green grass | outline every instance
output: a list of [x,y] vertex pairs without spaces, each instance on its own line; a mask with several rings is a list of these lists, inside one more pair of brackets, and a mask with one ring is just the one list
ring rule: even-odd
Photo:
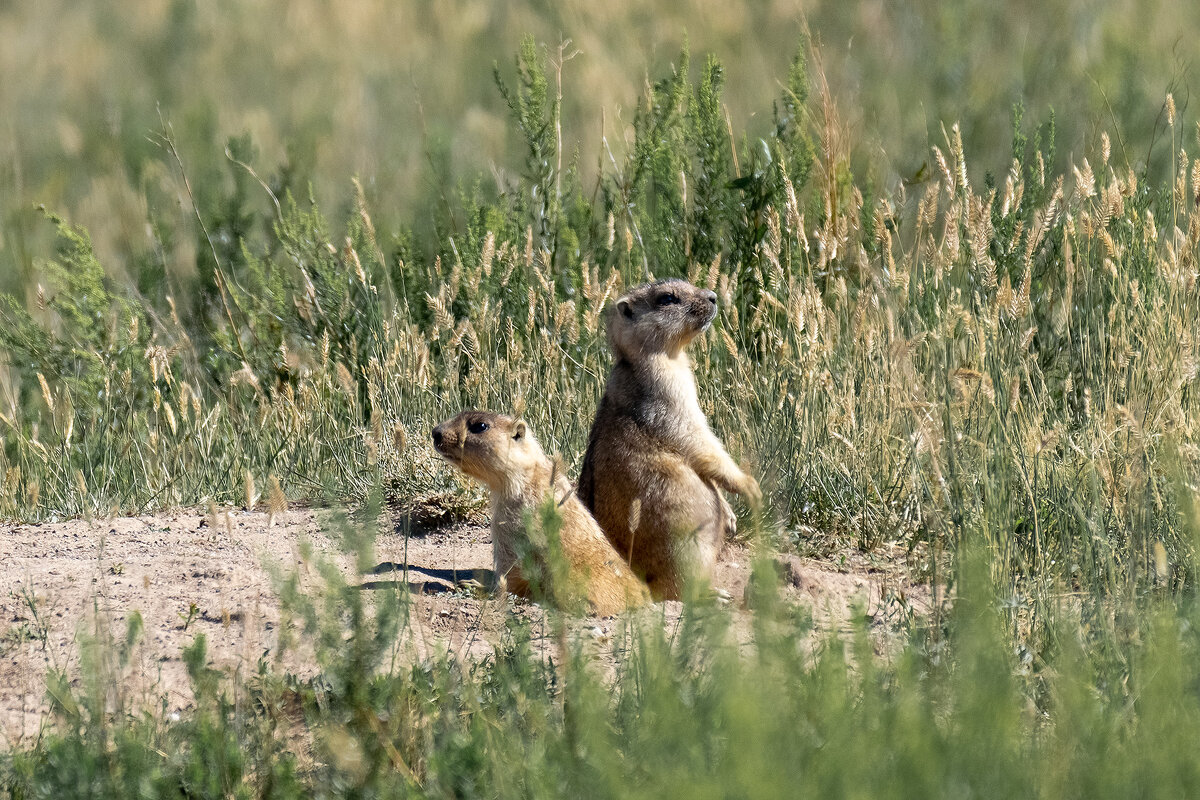
[[[762,138],[742,136],[725,115],[727,71],[716,57],[694,65],[686,49],[631,106],[629,142],[586,179],[560,140],[556,60],[528,42],[501,87],[524,170],[507,193],[470,189],[431,196],[433,239],[378,227],[368,192],[356,187],[332,223],[309,193],[274,191],[238,162],[198,175],[170,126],[157,136],[197,225],[146,207],[154,254],[130,281],[104,266],[85,231],[51,216],[58,247],[46,251],[32,298],[5,297],[0,312],[8,400],[0,418],[0,516],[33,520],[184,505],[239,504],[276,480],[288,496],[357,503],[477,502],[425,442],[431,425],[469,405],[518,413],[576,470],[608,367],[600,314],[620,289],[654,276],[681,275],[718,291],[721,315],[694,353],[703,406],[724,442],[761,480],[768,499],[762,534],[778,547],[819,553],[899,542],[954,601],[914,627],[902,652],[879,658],[860,629],[847,656],[837,638],[806,651],[807,614],[778,599],[765,575],[747,649],[731,641],[729,611],[689,604],[680,633],[667,638],[656,620],[630,624],[607,677],[571,647],[542,658],[516,620],[496,657],[466,666],[438,657],[416,665],[392,657],[409,609],[405,595],[366,599],[329,567],[323,590],[307,597],[283,576],[280,595],[316,647],[321,676],[305,682],[271,670],[242,685],[206,666],[202,639],[186,655],[197,706],[179,722],[114,703],[102,687],[120,683],[127,644],[97,642],[80,685],[51,681],[57,721],[35,744],[3,756],[0,780],[11,796],[338,796],[787,795],[1190,796],[1199,778],[1191,749],[1200,719],[1196,657],[1200,354],[1197,182],[1189,124],[1169,97],[1161,141],[1170,166],[1142,170],[1118,154],[1120,138],[1104,135],[1060,170],[1055,124],[1011,130],[1011,167],[977,176],[958,125],[930,152],[928,178],[884,192],[857,170],[856,143],[811,54],[793,59]],[[249,165],[254,150],[246,139],[230,143],[230,156]],[[348,527],[350,550],[365,553],[370,539]]]
[[1085,628],[1064,624],[1055,630],[1053,651],[1029,661],[1011,647],[981,552],[963,562],[968,576],[940,632],[915,631],[911,643],[887,660],[875,655],[864,621],[847,642],[831,636],[810,645],[808,618],[762,586],[747,647],[733,640],[728,609],[691,605],[669,636],[654,612],[618,628],[606,655],[614,667],[609,677],[580,638],[546,658],[526,624],[512,617],[494,656],[474,663],[437,655],[417,665],[396,657],[408,627],[408,596],[385,592],[368,598],[332,567],[317,565],[325,581],[309,593],[282,587],[283,606],[301,625],[323,671],[307,682],[276,673],[266,661],[242,684],[206,666],[203,635],[185,653],[196,705],[176,722],[125,703],[113,693],[138,633],[133,624],[125,641],[85,646],[85,679],[77,690],[60,679],[51,685],[56,720],[32,746],[0,759],[0,790],[13,797],[523,797],[794,796],[1179,797],[1195,793],[1200,776],[1193,754],[1200,716],[1196,693],[1197,619],[1194,605],[1149,600],[1108,648],[1097,648]]

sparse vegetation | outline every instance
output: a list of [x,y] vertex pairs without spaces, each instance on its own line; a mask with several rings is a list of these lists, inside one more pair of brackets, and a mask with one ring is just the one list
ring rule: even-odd
[[[105,271],[85,230],[49,215],[59,246],[39,272],[32,297],[4,296],[0,316],[10,401],[0,416],[0,517],[26,519],[119,513],[169,505],[281,505],[287,496],[409,507],[435,494],[457,509],[478,505],[478,494],[437,461],[424,439],[432,424],[465,406],[492,407],[524,415],[576,471],[607,365],[599,315],[623,285],[675,274],[718,291],[722,312],[695,359],[704,404],[723,441],[761,477],[769,512],[754,528],[779,548],[819,553],[900,543],[950,601],[912,624],[911,644],[889,659],[876,656],[861,624],[847,654],[835,636],[813,653],[796,646],[809,618],[776,597],[767,565],[756,569],[752,648],[741,648],[728,636],[729,611],[696,603],[672,637],[652,621],[630,622],[610,676],[591,668],[584,646],[563,644],[550,661],[536,658],[518,621],[493,659],[477,664],[393,659],[409,598],[383,593],[369,600],[329,564],[313,597],[281,575],[281,597],[317,651],[318,679],[278,675],[268,662],[243,686],[207,666],[203,637],[185,654],[196,706],[179,722],[140,712],[111,691],[140,632],[132,621],[124,643],[96,641],[82,681],[51,680],[56,723],[35,743],[2,756],[0,786],[11,796],[527,796],[668,794],[1113,797],[1194,795],[1200,776],[1190,743],[1200,731],[1195,603],[1200,522],[1200,287],[1200,161],[1188,154],[1194,129],[1167,94],[1159,149],[1139,164],[1116,152],[1109,133],[1062,166],[1055,116],[1033,129],[1016,113],[1010,161],[980,175],[957,124],[930,150],[928,174],[881,189],[806,46],[795,56],[763,137],[742,136],[725,110],[725,68],[714,56],[695,66],[687,49],[637,98],[627,147],[607,149],[598,175],[585,177],[563,136],[559,73],[571,50],[528,43],[496,75],[524,149],[522,174],[503,192],[439,193],[433,234],[383,233],[358,182],[335,223],[307,191],[259,182],[249,139],[230,141],[227,169],[193,174],[170,123],[159,121],[156,137],[196,219],[195,232],[147,203],[155,253],[173,252],[194,232],[194,261],[186,286],[165,259],[143,261],[132,283]],[[365,560],[371,537],[347,523],[348,548]]]

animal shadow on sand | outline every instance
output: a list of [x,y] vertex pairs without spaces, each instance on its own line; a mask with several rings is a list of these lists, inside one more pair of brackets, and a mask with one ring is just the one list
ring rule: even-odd
[[[400,578],[369,580],[362,583],[359,588],[370,590],[405,587],[413,594],[434,594],[451,593],[465,586],[477,585],[487,587],[494,585],[494,574],[492,570],[480,568],[462,569],[430,568],[399,562],[384,561],[372,568],[370,574],[383,576],[400,574]],[[415,580],[411,577],[415,573],[434,580]]]

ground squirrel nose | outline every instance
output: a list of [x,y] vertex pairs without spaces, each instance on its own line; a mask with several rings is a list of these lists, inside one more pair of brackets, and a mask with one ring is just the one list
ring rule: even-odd
[[715,292],[709,290],[704,292],[703,296],[714,306],[717,304],[717,296]]
[[435,446],[440,446],[442,442],[443,438],[443,434],[439,426],[434,428],[432,432],[432,436],[433,440]]

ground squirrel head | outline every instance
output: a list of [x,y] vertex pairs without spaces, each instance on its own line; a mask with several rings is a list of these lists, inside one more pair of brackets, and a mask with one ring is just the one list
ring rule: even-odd
[[434,448],[446,459],[468,475],[481,481],[494,491],[507,491],[526,485],[538,467],[546,463],[547,457],[524,421],[490,411],[468,410],[436,426],[432,432]]
[[683,349],[697,335],[707,329],[716,316],[717,297],[714,292],[696,287],[682,279],[665,279],[633,288],[618,299],[608,318],[608,337],[611,346],[619,356],[635,361],[647,355],[662,353],[673,356]]

